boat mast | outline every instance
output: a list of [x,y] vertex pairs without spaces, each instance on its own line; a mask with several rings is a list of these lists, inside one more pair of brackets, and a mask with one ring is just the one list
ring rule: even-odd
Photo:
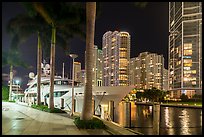
[[63,66],[62,75],[63,80],[64,78],[64,64],[63,62]]

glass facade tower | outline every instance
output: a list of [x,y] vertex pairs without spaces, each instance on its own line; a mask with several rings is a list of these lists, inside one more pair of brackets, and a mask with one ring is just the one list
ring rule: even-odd
[[172,90],[174,98],[179,98],[182,93],[188,95],[188,97],[192,97],[196,92],[197,94],[201,93],[202,85],[202,2],[169,2],[169,58],[169,62],[168,66],[169,70],[169,90]]
[[103,85],[106,86],[124,86],[129,85],[129,71],[130,51],[130,36],[128,32],[108,31],[103,36],[102,42],[103,46],[102,50],[103,52],[103,72],[102,70],[103,78]]

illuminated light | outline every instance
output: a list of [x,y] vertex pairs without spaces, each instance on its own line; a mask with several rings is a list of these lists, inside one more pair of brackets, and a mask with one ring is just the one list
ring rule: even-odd
[[171,27],[174,23],[174,19],[171,23]]
[[191,67],[192,65],[192,63],[184,63],[184,67]]
[[196,85],[196,81],[192,81],[192,85]]
[[183,58],[187,58],[188,59],[193,57],[190,56],[183,56]]
[[192,49],[192,43],[188,43],[184,44],[184,50],[188,49]]
[[192,74],[196,74],[196,70],[192,70],[192,72],[191,70]]
[[184,67],[184,70],[190,70],[192,68],[188,67]]
[[190,79],[186,77],[184,77],[184,81],[190,81]]

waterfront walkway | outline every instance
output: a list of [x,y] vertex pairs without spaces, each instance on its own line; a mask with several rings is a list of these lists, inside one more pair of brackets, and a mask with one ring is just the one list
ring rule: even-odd
[[15,103],[7,102],[2,102],[2,135],[138,135],[142,134],[119,126],[118,126],[113,123],[109,121],[102,120],[106,126],[108,128],[106,129],[78,129],[74,123],[74,120],[70,117],[68,113],[50,113],[42,111],[35,109],[32,108],[25,103],[19,102]]
[[103,129],[78,129],[74,123],[73,124],[73,119],[69,117],[67,113],[50,113],[34,109],[28,106],[21,104],[14,103],[8,102],[2,102],[2,135],[111,135],[111,133]]

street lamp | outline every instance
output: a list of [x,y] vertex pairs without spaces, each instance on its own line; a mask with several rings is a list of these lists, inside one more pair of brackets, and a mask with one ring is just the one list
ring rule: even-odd
[[69,54],[69,56],[73,59],[73,63],[72,76],[72,105],[71,116],[73,116],[74,112],[74,59],[78,57],[78,55],[74,54]]
[[[17,88],[17,93],[16,93],[18,96],[18,85],[20,81],[18,80],[16,80]],[[17,97],[17,99],[18,99],[18,98]]]
[[18,91],[18,85],[20,81],[18,80],[16,80],[17,88],[17,93]]

